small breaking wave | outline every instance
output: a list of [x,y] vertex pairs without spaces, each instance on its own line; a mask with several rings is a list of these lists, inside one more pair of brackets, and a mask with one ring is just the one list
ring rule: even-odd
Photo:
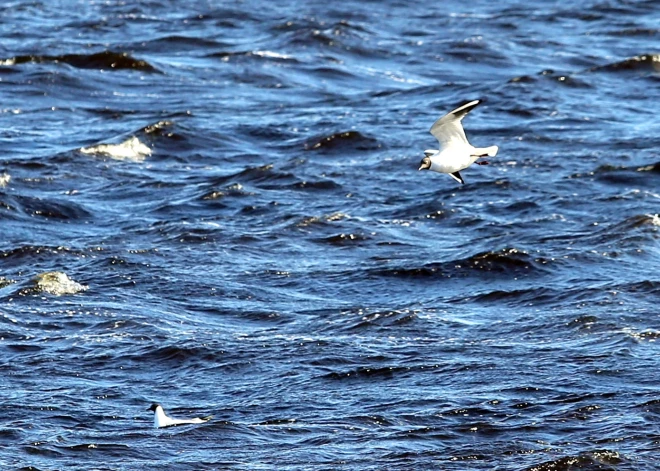
[[101,144],[94,146],[81,148],[80,152],[84,154],[101,155],[109,157],[115,160],[138,162],[143,162],[146,157],[150,156],[152,152],[150,148],[141,142],[137,137],[133,136],[125,141],[118,144]]
[[299,62],[296,58],[290,55],[268,50],[251,50],[247,51],[224,51],[211,54],[208,57],[221,59],[222,61],[226,62],[240,58],[251,59],[260,59],[273,62],[280,63],[286,62],[295,63]]
[[65,273],[53,271],[55,272],[47,272],[39,274],[33,279],[34,285],[34,289],[36,292],[52,294],[57,296],[69,294],[75,294],[87,290],[88,287],[74,281],[68,277]]

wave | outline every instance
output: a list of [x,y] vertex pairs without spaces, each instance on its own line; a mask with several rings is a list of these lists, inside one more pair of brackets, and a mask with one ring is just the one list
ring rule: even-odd
[[519,305],[527,305],[532,302],[536,305],[542,305],[557,301],[559,295],[563,293],[559,293],[555,290],[543,287],[534,288],[507,290],[495,290],[475,296],[469,300],[476,302],[489,304],[499,302],[504,302],[508,304]]
[[[577,75],[573,73],[563,73],[557,72],[551,69],[547,69],[539,72],[535,75],[524,75],[515,77],[509,80],[509,83],[535,83],[541,80],[551,81],[559,85],[566,86],[573,88],[591,88],[590,84],[583,80]],[[526,109],[527,113],[531,113],[532,112]]]
[[628,28],[626,29],[609,31],[603,34],[611,36],[624,36],[629,37],[652,36],[656,36],[660,35],[660,29],[650,28]]
[[[184,136],[178,134],[172,130],[174,123],[168,120],[163,120],[145,126],[135,131],[116,138],[110,140],[120,140],[116,143],[110,143],[104,142],[85,147],[78,148],[78,152],[87,155],[101,156],[120,161],[127,161],[139,163],[144,162],[147,157],[151,156],[153,151],[150,145],[160,138],[165,138],[170,142],[174,142],[179,143],[186,140]],[[183,146],[179,144],[179,148]]]
[[623,462],[623,458],[618,452],[607,450],[597,450],[590,452],[582,453],[578,455],[565,456],[561,458],[549,461],[526,468],[524,471],[569,471],[577,469],[588,471],[594,471],[606,469],[617,469],[617,466]]
[[660,54],[641,54],[643,55],[634,56],[624,60],[608,64],[602,66],[598,66],[588,69],[588,72],[628,72],[632,71],[639,72],[660,72]]
[[228,175],[216,178],[212,184],[210,189],[205,190],[203,199],[214,199],[232,195],[236,196],[241,195],[252,195],[252,193],[243,191],[237,192],[227,191],[227,188],[243,188],[243,185],[251,184],[261,189],[270,190],[327,191],[341,189],[342,186],[329,178],[319,179],[303,179],[290,172],[276,170],[272,164],[255,167],[248,167],[238,172]]
[[124,358],[141,363],[149,364],[153,363],[157,364],[168,365],[173,368],[186,367],[191,362],[196,364],[207,365],[214,362],[216,358],[216,354],[214,350],[207,345],[201,346],[194,345],[190,346],[180,345],[182,346],[169,345],[160,347],[146,347],[138,351],[133,351],[126,354]]
[[36,197],[19,195],[9,196],[3,201],[3,195],[0,195],[0,206],[17,214],[24,214],[33,217],[73,221],[74,220],[84,220],[92,217],[92,213],[83,206],[73,202],[51,197],[46,199]]
[[349,218],[349,215],[339,212],[335,212],[337,213],[333,213],[319,217],[315,216],[311,216],[303,217],[303,219],[296,224],[299,227],[306,227],[319,224],[327,225],[327,223],[343,220]]
[[20,264],[24,263],[23,258],[36,257],[40,259],[49,258],[53,256],[58,256],[64,253],[80,256],[86,254],[82,251],[76,250],[67,247],[61,246],[31,245],[25,245],[16,248],[0,251],[0,258],[6,263],[9,261],[15,261]]
[[365,234],[357,233],[342,233],[322,238],[314,239],[318,242],[335,246],[353,246],[362,245],[363,242],[368,241],[372,239],[371,237]]
[[345,326],[344,330],[351,331],[359,331],[368,330],[374,328],[385,328],[398,327],[404,325],[415,323],[418,319],[417,311],[409,309],[398,309],[400,310],[370,311],[363,313],[359,317],[359,319]]
[[[640,282],[630,283],[609,283],[593,287],[563,288],[552,288],[545,286],[537,286],[512,290],[498,289],[478,294],[468,298],[460,297],[461,302],[491,304],[503,303],[512,306],[544,306],[555,305],[562,306],[577,305],[587,302],[594,304],[611,301],[612,295],[636,297],[640,295],[651,296],[660,294],[660,281],[645,280]],[[588,317],[593,321],[596,317]]]
[[647,241],[653,244],[657,241],[657,228],[658,215],[653,215],[644,214],[642,215],[633,215],[622,220],[608,224],[599,224],[596,231],[591,231],[580,238],[595,248],[603,244],[607,244],[609,249],[612,250],[611,244],[616,244],[615,247],[629,250],[633,253],[637,253],[643,246],[643,242]]
[[355,369],[338,372],[334,372],[328,373],[322,376],[324,379],[339,380],[350,380],[370,378],[376,378],[387,379],[392,378],[399,373],[408,373],[411,371],[411,367],[397,366],[387,366],[385,367],[360,367]]
[[647,295],[660,295],[660,281],[648,280],[643,280],[643,281],[627,283],[617,284],[613,287],[617,290],[635,294],[640,293]]
[[[363,57],[372,57],[376,54],[381,53],[393,54],[391,50],[380,47],[376,44],[369,43],[369,38],[373,35],[367,28],[354,21],[342,20],[330,23],[312,18],[305,18],[304,20],[290,21],[276,25],[274,31],[280,40],[283,47],[311,47],[331,51],[335,50]],[[370,45],[371,49],[364,46]]]
[[163,48],[167,48],[169,52],[191,50],[201,50],[209,48],[227,47],[230,44],[213,39],[203,37],[187,36],[179,34],[169,34],[149,41],[140,47],[141,51],[147,50],[159,53],[163,51]]
[[249,166],[238,172],[219,177],[216,177],[212,183],[213,186],[217,186],[225,184],[234,184],[237,182],[247,183],[246,182],[260,183],[266,181],[270,181],[295,180],[295,176],[293,174],[276,171],[271,163],[264,165],[253,167]]
[[262,61],[278,63],[299,63],[300,61],[295,57],[291,55],[270,50],[245,50],[243,51],[222,51],[209,54],[205,57],[212,58],[217,58],[226,62],[237,59],[253,59],[258,61]]
[[255,193],[247,191],[244,188],[240,183],[234,183],[218,188],[213,188],[206,191],[199,199],[207,201],[213,201],[221,204],[219,200],[232,197],[245,197],[254,196]]
[[[615,73],[622,72],[647,72],[656,73],[660,72],[660,54],[641,54],[643,55],[634,56],[627,59],[600,66],[591,67],[583,72],[611,72]],[[560,85],[576,88],[590,88],[593,86],[580,77],[580,73],[576,73],[572,72],[566,73],[557,72],[551,69],[547,69],[539,72],[535,75],[525,75],[514,77],[507,82],[512,83],[535,83],[541,80],[550,80]]]
[[152,151],[148,146],[142,143],[137,137],[133,136],[120,143],[116,144],[99,144],[94,146],[79,148],[81,153],[86,154],[106,156],[116,160],[138,162],[143,162],[145,158],[151,155]]
[[9,66],[30,63],[64,63],[76,68],[85,69],[94,69],[111,71],[114,70],[134,70],[145,72],[160,73],[160,71],[146,61],[134,58],[129,54],[125,52],[121,52],[104,51],[99,53],[89,54],[73,54],[57,55],[53,56],[49,55],[25,55],[17,56],[6,59],[0,59],[0,65]]
[[[598,180],[614,184],[630,184],[635,183],[639,184],[644,178],[653,184],[653,174],[660,173],[660,162],[639,166],[618,166],[609,164],[601,165],[589,172],[572,174],[567,178],[578,178],[591,177],[595,176]],[[629,150],[638,146],[643,146],[643,143],[630,142],[632,143],[625,143],[625,147]]]
[[[319,376],[324,379],[335,380],[346,380],[353,381],[357,380],[388,379],[414,374],[419,372],[440,371],[444,373],[455,373],[474,369],[474,365],[467,362],[452,362],[448,363],[438,362],[432,362],[424,363],[417,362],[409,364],[401,365],[377,366],[361,366],[340,371],[332,371]],[[452,409],[442,413],[449,415],[453,414],[463,416],[466,412],[485,413],[487,409],[470,407],[468,408]],[[372,357],[372,361],[387,360],[382,357]]]
[[313,138],[304,143],[305,150],[314,151],[332,152],[361,151],[375,150],[381,148],[380,142],[376,139],[365,135],[357,131],[346,131]]
[[279,188],[281,189],[304,190],[334,190],[343,188],[341,185],[329,179],[322,180],[313,181],[307,180],[300,180],[296,182],[286,186],[282,187],[276,187],[272,188],[264,187],[266,189],[275,189]]
[[499,274],[506,275],[506,277],[531,275],[544,273],[548,270],[544,267],[549,264],[550,260],[540,257],[535,257],[522,250],[514,248],[508,248],[497,251],[482,252],[466,258],[444,262],[429,263],[418,267],[403,267],[381,268],[369,271],[371,275],[404,278],[457,277],[465,277],[480,273]]
[[23,290],[22,289],[21,294],[31,294],[46,293],[58,296],[69,294],[76,294],[83,291],[87,291],[88,287],[74,281],[68,277],[68,275],[62,272],[46,272],[38,275],[33,279],[34,285],[33,289]]
[[7,278],[4,276],[0,276],[0,289],[1,289],[16,283],[16,281],[12,279],[8,278]]
[[642,403],[635,406],[635,407],[644,409],[645,410],[650,412],[651,411],[660,414],[660,399],[651,399],[653,400],[646,401]]

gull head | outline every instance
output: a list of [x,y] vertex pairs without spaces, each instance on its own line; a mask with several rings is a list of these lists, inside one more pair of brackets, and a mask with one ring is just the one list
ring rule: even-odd
[[421,160],[420,166],[418,170],[429,169],[430,169],[431,165],[431,159],[427,156]]
[[158,407],[161,407],[160,404],[154,403],[146,410],[149,411],[156,411]]

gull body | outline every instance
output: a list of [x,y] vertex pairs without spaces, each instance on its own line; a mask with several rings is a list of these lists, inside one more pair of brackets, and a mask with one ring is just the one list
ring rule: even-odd
[[161,404],[153,403],[147,411],[154,411],[154,427],[159,428],[179,425],[188,424],[200,424],[206,422],[212,418],[212,416],[208,416],[199,418],[185,419],[176,419],[167,416]]
[[436,150],[431,149],[424,151],[425,156],[421,162],[419,170],[428,170],[448,174],[460,183],[465,183],[459,172],[473,164],[488,165],[488,161],[478,161],[478,159],[489,156],[496,156],[498,149],[497,145],[484,148],[473,147],[468,141],[461,123],[462,119],[482,101],[474,100],[455,109],[437,120],[430,129],[430,133],[438,140],[440,149]]

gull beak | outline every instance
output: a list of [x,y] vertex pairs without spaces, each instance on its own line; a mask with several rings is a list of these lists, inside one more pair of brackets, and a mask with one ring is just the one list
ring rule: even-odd
[[423,163],[418,169],[418,171],[420,171],[424,168]]

